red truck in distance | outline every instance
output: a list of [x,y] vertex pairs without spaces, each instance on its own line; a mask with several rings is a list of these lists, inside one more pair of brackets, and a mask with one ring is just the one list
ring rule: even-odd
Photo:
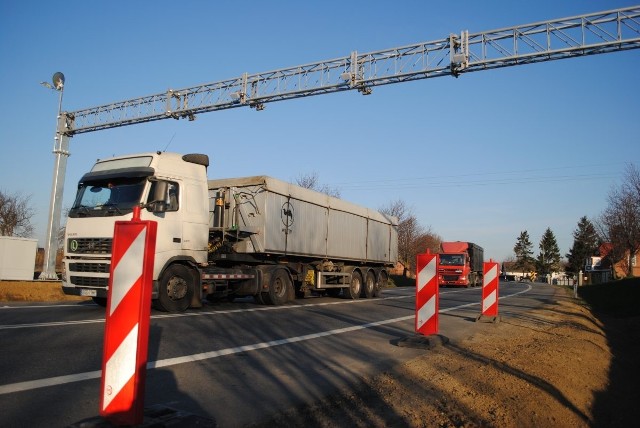
[[455,242],[442,242],[439,254],[439,269],[438,276],[439,286],[469,287],[482,286],[483,264],[483,248],[473,243],[457,241]]

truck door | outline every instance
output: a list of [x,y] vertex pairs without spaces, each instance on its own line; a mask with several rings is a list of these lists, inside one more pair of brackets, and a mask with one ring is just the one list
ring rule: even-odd
[[[181,251],[182,241],[182,228],[179,212],[181,204],[181,186],[177,181],[161,180],[153,181],[149,192],[148,201],[153,207],[153,215],[151,219],[157,222],[158,226],[156,244],[156,253],[158,257],[156,260],[156,269],[161,268],[165,261],[177,254]],[[165,192],[159,192],[158,188],[165,186]]]

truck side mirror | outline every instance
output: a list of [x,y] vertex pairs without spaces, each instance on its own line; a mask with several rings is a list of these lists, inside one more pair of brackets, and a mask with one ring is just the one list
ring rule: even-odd
[[167,208],[167,206],[166,202],[162,201],[154,201],[148,204],[147,205],[147,209],[152,212],[157,213],[162,213],[166,212]]
[[166,212],[167,208],[168,190],[168,183],[165,181],[159,180],[153,182],[152,188],[151,201],[146,204],[147,209],[152,212]]

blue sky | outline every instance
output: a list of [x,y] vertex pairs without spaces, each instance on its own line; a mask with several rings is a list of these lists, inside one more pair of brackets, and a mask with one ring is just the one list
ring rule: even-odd
[[[71,206],[77,181],[96,159],[120,154],[160,150],[207,153],[211,157],[210,178],[267,174],[290,182],[304,174],[317,173],[321,182],[339,189],[343,199],[377,209],[399,199],[408,205],[422,224],[446,240],[469,240],[485,247],[485,255],[499,261],[511,256],[519,232],[528,230],[537,255],[539,241],[547,226],[554,232],[563,255],[570,249],[579,217],[597,218],[606,205],[609,189],[620,182],[627,162],[640,166],[640,49],[466,74],[457,79],[445,77],[378,87],[367,98],[354,91],[267,104],[265,111],[242,108],[199,115],[195,122],[167,120],[78,135],[71,139],[63,206]],[[4,100],[0,105],[0,190],[31,196],[37,238],[43,246],[51,191],[57,94],[39,85],[60,70],[66,75],[63,110],[70,111],[225,79],[344,56],[439,39],[464,30],[476,32],[634,5],[634,1],[457,1],[454,7],[445,2],[311,1],[240,2],[224,1],[68,1],[60,3],[6,0],[0,4],[0,78]]]

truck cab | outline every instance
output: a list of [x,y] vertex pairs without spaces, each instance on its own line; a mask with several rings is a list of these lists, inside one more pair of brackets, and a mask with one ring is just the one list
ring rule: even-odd
[[469,242],[457,242],[442,242],[439,257],[439,265],[438,280],[440,286],[471,287],[482,285],[482,277],[483,249],[477,245]]
[[161,309],[174,310],[179,306],[189,305],[196,295],[192,285],[175,283],[163,284],[163,293],[159,292],[163,274],[174,265],[196,266],[206,264],[208,243],[209,217],[207,178],[208,156],[199,154],[182,155],[164,152],[156,152],[98,160],[90,171],[83,176],[79,182],[75,200],[69,212],[65,229],[63,290],[66,294],[92,297],[97,304],[106,305],[111,259],[111,248],[115,221],[127,221],[131,219],[134,206],[141,206],[141,220],[157,221],[157,235],[153,279],[153,297],[158,300]]
[[470,271],[469,262],[467,255],[463,253],[441,253],[439,256],[439,286],[458,286],[469,287],[469,275]]

